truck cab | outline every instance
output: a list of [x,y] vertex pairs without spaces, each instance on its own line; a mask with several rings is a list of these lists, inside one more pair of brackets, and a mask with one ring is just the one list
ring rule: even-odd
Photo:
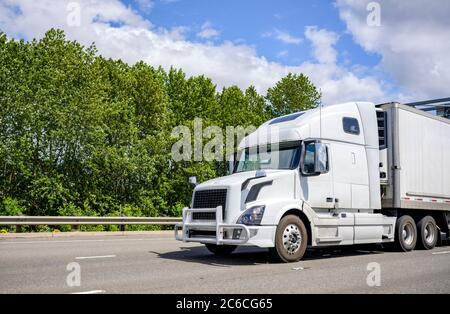
[[302,258],[307,247],[393,242],[396,235],[396,214],[391,215],[382,213],[382,202],[380,174],[380,146],[378,109],[372,102],[352,102],[295,113],[268,121],[241,141],[230,175],[205,182],[195,187],[190,208],[183,209],[183,223],[175,227],[176,240],[203,243],[215,254],[229,254],[239,245],[268,248],[278,258],[285,262],[295,262]]

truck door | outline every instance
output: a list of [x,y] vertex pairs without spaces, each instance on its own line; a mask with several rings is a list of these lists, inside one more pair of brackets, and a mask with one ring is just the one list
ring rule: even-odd
[[316,229],[316,238],[315,240],[318,245],[341,244],[353,244],[354,230],[354,214],[346,211],[339,208],[340,202],[335,193],[334,181],[334,168],[340,166],[335,164],[333,155],[336,153],[333,149],[334,147],[332,143],[325,143],[326,150],[325,155],[320,159],[325,160],[326,166],[325,171],[318,173],[316,164],[318,161],[317,154],[318,154],[316,142],[305,142],[302,147],[301,172],[301,188],[303,192],[303,198],[315,212],[314,225]]
[[365,209],[369,208],[369,188],[367,162],[365,147],[360,145],[345,143],[339,143],[337,142],[330,145],[333,152],[332,159],[332,164],[334,169],[333,174],[333,183],[334,195],[338,202],[337,207],[341,209]]
[[323,143],[326,148],[322,161],[325,165],[325,170],[321,173],[317,173],[315,163],[317,159],[316,141],[303,142],[302,149],[302,154],[300,171],[301,171],[300,181],[301,193],[303,194],[303,198],[309,205],[311,207],[316,210],[334,208],[334,199],[333,184],[332,169],[330,169],[329,154],[329,144]]

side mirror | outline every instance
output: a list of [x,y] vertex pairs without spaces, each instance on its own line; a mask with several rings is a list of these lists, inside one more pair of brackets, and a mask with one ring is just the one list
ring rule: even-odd
[[328,170],[328,158],[327,149],[326,145],[318,142],[316,142],[315,145],[315,154],[314,171],[318,174],[326,173]]
[[317,176],[324,173],[327,173],[329,169],[328,160],[328,150],[326,145],[318,141],[302,143],[302,152],[300,164],[300,171],[303,176]]
[[197,178],[196,176],[191,176],[193,177],[189,177],[189,183],[194,186],[197,186],[198,185]]

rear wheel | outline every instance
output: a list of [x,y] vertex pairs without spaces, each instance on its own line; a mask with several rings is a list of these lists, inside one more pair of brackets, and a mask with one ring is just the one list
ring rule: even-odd
[[415,248],[417,241],[417,228],[415,222],[411,216],[405,215],[398,218],[396,224],[395,236],[395,240],[396,248],[402,251],[407,252],[411,251]]
[[298,262],[304,255],[307,247],[308,237],[306,227],[299,217],[293,215],[289,215],[282,218],[277,228],[275,239],[275,247],[270,249],[272,255],[284,262]]
[[423,249],[429,250],[435,247],[438,240],[438,230],[434,218],[430,216],[425,216],[427,217],[422,218],[417,225],[418,233],[418,246]]
[[209,244],[205,244],[206,248],[212,253],[218,256],[224,256],[232,254],[232,253],[237,247],[238,246],[228,245],[221,245]]

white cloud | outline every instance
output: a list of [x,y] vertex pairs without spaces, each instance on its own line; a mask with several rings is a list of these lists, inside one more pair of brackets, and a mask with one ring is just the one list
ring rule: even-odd
[[314,49],[313,53],[315,58],[322,63],[336,63],[337,53],[333,46],[337,43],[339,38],[337,34],[333,32],[328,31],[324,29],[319,29],[315,26],[307,26],[305,33],[305,37],[311,41]]
[[450,76],[450,24],[449,20],[450,6],[450,1],[436,1],[414,0],[403,1],[389,0],[379,1],[381,10],[381,27],[372,27],[367,24],[367,4],[371,1],[351,0],[337,0],[336,4],[341,18],[346,24],[355,41],[367,51],[381,55],[382,59],[380,65],[381,69],[391,74],[397,84],[405,89],[410,99],[433,98],[449,96]]
[[197,33],[197,36],[204,39],[212,39],[217,38],[220,34],[220,32],[212,27],[212,24],[209,22],[205,22],[202,26],[200,32]]
[[287,32],[279,30],[280,29],[275,29],[274,31],[263,34],[263,37],[269,37],[274,38],[286,44],[290,44],[297,45],[301,43],[302,42],[302,38],[293,36]]
[[311,41],[315,62],[304,62],[298,69],[299,72],[308,74],[311,79],[320,89],[323,95],[323,103],[328,104],[339,102],[358,100],[363,100],[377,102],[382,102],[387,100],[385,98],[387,93],[383,90],[383,83],[373,76],[365,76],[361,77],[350,71],[346,68],[337,64],[336,61],[337,52],[334,46],[337,42],[338,38],[338,34],[313,26],[308,26],[305,31],[305,37]]
[[154,3],[153,0],[134,0],[138,6],[140,10],[146,13],[149,13],[152,9],[154,7]]
[[289,51],[287,50],[283,50],[277,53],[277,55],[278,58],[284,58],[288,56],[289,55]]
[[295,73],[305,73],[322,91],[324,104],[330,104],[343,101],[358,100],[386,101],[382,83],[372,76],[356,75],[346,68],[336,64],[336,51],[334,46],[338,38],[337,34],[314,27],[307,28],[304,35],[312,43],[314,60],[294,66],[287,66],[277,62],[271,62],[258,54],[255,48],[246,44],[227,41],[220,43],[196,43],[187,40],[184,35],[186,28],[180,27],[172,29],[156,28],[129,7],[116,0],[77,0],[81,5],[81,25],[77,27],[67,26],[67,5],[70,1],[36,0],[3,0],[0,4],[0,28],[13,37],[40,38],[51,27],[64,29],[69,39],[76,40],[86,45],[95,42],[99,52],[107,57],[119,58],[131,64],[141,60],[155,66],[161,65],[166,69],[173,65],[182,69],[189,75],[203,74],[213,79],[219,86],[239,85],[242,89],[254,84],[261,94],[290,72]]

